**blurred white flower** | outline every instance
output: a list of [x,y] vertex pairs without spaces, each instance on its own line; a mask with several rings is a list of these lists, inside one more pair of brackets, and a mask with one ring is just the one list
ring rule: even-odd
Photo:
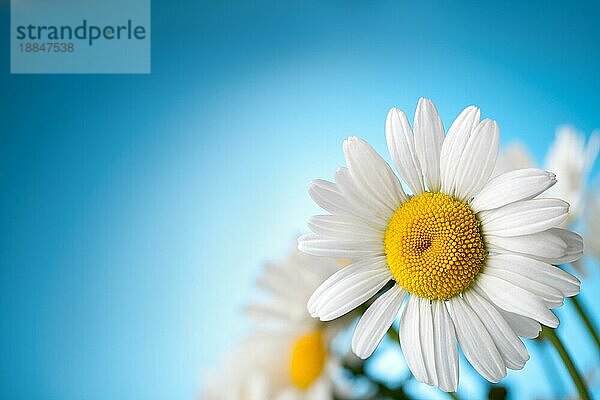
[[[555,174],[558,182],[543,195],[550,197],[558,197],[566,200],[570,205],[569,217],[563,222],[563,226],[581,230],[585,245],[587,255],[600,259],[600,227],[597,222],[600,217],[598,190],[598,186],[589,184],[591,170],[598,156],[600,145],[600,131],[593,132],[586,144],[585,135],[569,125],[563,125],[557,129],[555,139],[550,146],[545,158],[545,168]],[[509,145],[499,154],[496,173],[504,172],[527,167],[534,167],[536,163],[533,157],[522,143],[517,142]],[[584,273],[585,269],[581,259],[572,263],[579,273]]]
[[536,164],[533,157],[525,145],[521,141],[513,142],[499,153],[495,168],[492,176],[494,177],[507,172],[519,169],[531,168]]
[[599,260],[600,260],[600,197],[596,194],[587,196],[586,205],[586,211],[585,213],[586,217],[583,224],[583,235],[586,247],[586,255],[590,255]]
[[322,323],[310,316],[305,305],[313,292],[326,278],[340,269],[344,262],[338,260],[321,258],[302,253],[294,246],[286,258],[278,262],[268,263],[261,272],[256,283],[261,291],[260,298],[252,301],[246,308],[245,313],[255,324],[260,329],[284,330],[295,329],[305,330],[322,327]]
[[[310,316],[305,305],[313,291],[329,276],[341,268],[341,262],[333,259],[325,259],[304,254],[294,248],[284,261],[267,264],[256,282],[262,290],[258,299],[247,305],[245,313],[254,323],[256,331],[249,336],[240,348],[226,358],[221,368],[221,378],[208,378],[214,381],[222,381],[226,384],[206,384],[205,398],[247,400],[324,400],[333,398],[334,387],[331,377],[338,365],[330,345],[334,335],[342,325],[343,321],[326,324]],[[226,392],[231,397],[226,397],[222,392]]]
[[592,167],[597,157],[600,144],[600,132],[593,132],[586,146],[584,135],[570,126],[562,126],[557,129],[555,140],[551,145],[546,155],[545,162],[546,169],[556,174],[558,183],[548,191],[548,196],[557,196],[566,200],[571,206],[571,211],[568,223],[582,215],[584,207],[584,200],[587,194],[587,184]]
[[[457,118],[446,135],[437,111],[431,100],[420,99],[415,115],[414,133],[404,113],[397,109],[390,110],[386,123],[388,149],[400,175],[413,195],[407,195],[391,168],[367,142],[355,137],[348,138],[343,145],[347,167],[338,169],[334,182],[314,180],[309,191],[315,202],[331,214],[312,217],[308,224],[313,232],[300,238],[299,249],[312,255],[349,258],[357,261],[328,278],[313,294],[308,303],[310,313],[324,321],[336,319],[367,301],[391,280],[396,284],[375,300],[362,317],[355,331],[352,346],[355,353],[363,359],[370,356],[400,313],[400,342],[408,365],[416,379],[447,391],[456,391],[458,383],[457,339],[467,359],[481,375],[491,382],[497,382],[506,375],[506,369],[521,369],[530,356],[519,337],[537,337],[542,324],[555,328],[559,322],[550,309],[561,306],[565,297],[579,293],[579,280],[553,265],[574,260],[581,256],[582,244],[579,235],[555,227],[567,218],[568,205],[560,199],[533,199],[557,182],[553,174],[539,169],[531,168],[508,172],[490,180],[498,155],[499,130],[496,122],[488,119],[481,121],[479,108],[469,106]],[[406,296],[406,307],[400,312]]]
[[204,376],[202,400],[328,400],[333,398],[334,388],[329,375],[337,365],[328,356],[323,330],[305,332],[291,331],[258,332],[245,339],[236,349],[225,357],[213,372]]

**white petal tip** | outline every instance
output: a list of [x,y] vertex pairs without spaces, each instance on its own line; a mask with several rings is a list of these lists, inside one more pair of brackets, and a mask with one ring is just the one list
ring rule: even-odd
[[453,393],[457,391],[457,386],[447,387],[438,386],[441,391],[448,393]]
[[557,328],[559,324],[559,321],[557,317],[555,316],[556,317],[545,322],[548,322],[543,324],[550,328]]
[[399,115],[402,111],[399,109],[395,107],[392,107],[388,112],[388,118],[392,117],[393,116],[399,116]]
[[309,191],[316,189],[319,186],[318,181],[319,180],[313,180],[309,183],[308,188]]
[[299,238],[298,237],[297,244],[297,249],[302,252],[306,252],[306,249],[304,241]]
[[491,119],[487,118],[480,122],[481,128],[487,128],[497,126],[497,122]]
[[364,360],[368,358],[372,354],[367,354],[363,351],[359,351],[359,349],[356,349],[354,344],[353,343],[352,349],[353,353],[359,358],[362,360]]

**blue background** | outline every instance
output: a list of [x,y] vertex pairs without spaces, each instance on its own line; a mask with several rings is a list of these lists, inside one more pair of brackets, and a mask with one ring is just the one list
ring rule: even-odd
[[[433,98],[447,127],[464,106],[475,104],[501,125],[503,144],[519,137],[541,161],[557,125],[570,122],[586,133],[600,126],[600,45],[600,3],[552,2],[426,2],[362,2],[358,1],[210,3],[189,1],[152,3],[152,75],[9,75],[9,8],[4,0],[0,8],[3,39],[0,43],[0,399],[187,399],[197,395],[200,373],[248,330],[239,310],[252,293],[252,283],[264,261],[282,256],[309,216],[317,211],[306,192],[307,183],[315,177],[330,178],[342,161],[341,141],[350,134],[365,137],[387,158],[383,128],[388,108],[396,105],[412,115],[419,96]],[[550,369],[553,385],[539,367],[557,360],[535,348],[525,371],[510,374],[503,383],[510,385],[514,399],[565,394],[573,389],[559,364]],[[597,363],[598,353],[567,308],[560,330],[584,370]],[[583,299],[598,314],[599,273],[595,270],[583,285]],[[463,367],[460,394],[473,398],[484,389],[482,381]],[[437,395],[415,383],[410,388],[422,398]],[[400,360],[389,368],[405,368]]]

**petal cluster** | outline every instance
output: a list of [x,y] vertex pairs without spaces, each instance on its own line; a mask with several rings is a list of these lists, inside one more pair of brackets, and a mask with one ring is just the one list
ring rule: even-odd
[[[315,180],[309,188],[310,195],[328,214],[313,217],[308,223],[312,233],[299,238],[299,249],[311,255],[349,258],[355,262],[332,275],[315,291],[308,302],[309,314],[326,321],[340,317],[378,294],[359,322],[354,334],[352,350],[363,359],[371,355],[386,332],[400,313],[400,342],[408,365],[417,380],[454,392],[458,383],[457,342],[469,361],[480,374],[491,382],[498,382],[506,373],[506,369],[521,369],[529,357],[520,337],[536,337],[543,324],[554,328],[559,322],[550,309],[560,306],[565,298],[579,293],[579,280],[553,265],[575,260],[582,255],[582,240],[577,234],[557,227],[568,217],[569,205],[561,199],[537,197],[557,182],[553,173],[533,168],[509,172],[491,179],[498,154],[499,134],[498,124],[490,119],[480,120],[479,108],[469,106],[458,116],[446,134],[436,108],[430,100],[420,99],[412,128],[404,113],[396,108],[389,111],[386,123],[386,135],[389,153],[404,186],[385,160],[364,140],[353,137],[345,140],[343,148],[347,166],[336,170],[334,182]],[[481,268],[467,286],[448,298],[430,299],[399,281],[393,272],[385,241],[385,233],[393,216],[402,205],[427,192],[444,194],[467,206],[480,223],[480,235],[485,247],[485,256]]]

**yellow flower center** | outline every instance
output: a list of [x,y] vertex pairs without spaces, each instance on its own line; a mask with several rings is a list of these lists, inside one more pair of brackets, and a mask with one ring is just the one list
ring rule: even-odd
[[396,281],[410,293],[429,299],[448,299],[465,290],[471,283],[481,268],[486,255],[478,220],[468,205],[446,194],[426,192],[412,198],[397,209],[389,222],[385,235],[385,251],[389,267]]
[[324,368],[327,350],[323,336],[323,333],[319,330],[314,330],[307,333],[299,337],[293,344],[290,359],[290,377],[294,385],[298,388],[304,390],[309,388],[321,374]]

